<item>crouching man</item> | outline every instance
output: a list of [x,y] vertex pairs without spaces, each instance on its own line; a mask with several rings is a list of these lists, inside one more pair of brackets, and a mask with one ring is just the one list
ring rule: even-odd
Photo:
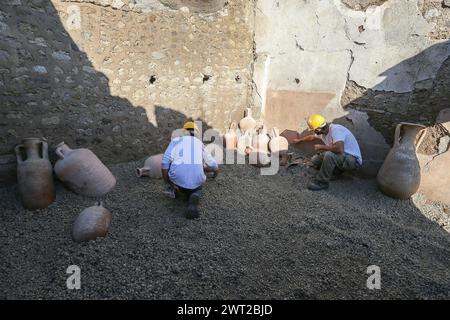
[[312,166],[319,170],[318,174],[309,183],[307,187],[311,190],[316,191],[328,188],[330,180],[334,180],[344,172],[358,170],[362,165],[362,158],[359,146],[355,137],[346,127],[338,124],[327,123],[326,119],[321,115],[316,114],[310,117],[307,123],[310,130],[314,131],[314,134],[299,139],[295,142],[321,140],[325,143],[313,145],[317,154],[311,158]]
[[188,133],[184,136],[174,138],[170,143],[165,152],[161,163],[163,180],[167,183],[165,193],[173,198],[178,197],[184,197],[188,202],[188,206],[186,210],[186,217],[189,219],[194,219],[199,217],[199,212],[198,207],[202,193],[202,186],[206,179],[205,172],[212,172],[214,177],[218,174],[218,164],[207,150],[201,140],[194,136],[198,129],[194,122],[186,122],[183,128]]

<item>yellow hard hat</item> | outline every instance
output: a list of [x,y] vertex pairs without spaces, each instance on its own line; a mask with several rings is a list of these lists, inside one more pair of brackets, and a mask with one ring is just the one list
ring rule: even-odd
[[307,122],[308,126],[310,130],[316,130],[317,128],[321,128],[325,126],[327,123],[326,118],[319,114],[315,114],[311,116]]
[[197,126],[194,122],[190,121],[189,121],[184,124],[183,129],[189,130],[190,129],[197,131],[198,131],[198,127]]

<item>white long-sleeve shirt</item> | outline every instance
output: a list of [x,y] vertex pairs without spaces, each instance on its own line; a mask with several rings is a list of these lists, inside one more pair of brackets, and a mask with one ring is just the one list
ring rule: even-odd
[[175,138],[171,141],[164,154],[161,164],[162,169],[168,169],[169,178],[174,184],[187,189],[195,189],[202,185],[207,180],[204,172],[204,164],[210,168],[217,169],[218,165],[216,161],[206,149],[205,145],[197,138],[192,136],[182,136]]

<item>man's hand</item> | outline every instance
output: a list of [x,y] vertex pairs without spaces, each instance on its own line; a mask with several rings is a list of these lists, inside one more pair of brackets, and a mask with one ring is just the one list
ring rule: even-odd
[[313,146],[316,152],[326,151],[330,151],[337,154],[342,154],[344,151],[344,142],[342,141],[337,141],[337,142],[331,145],[331,146],[317,144]]
[[204,167],[204,170],[208,178],[215,178],[217,175],[219,170],[217,169],[219,168],[216,168]]
[[298,134],[296,139],[295,137],[292,141],[293,145],[294,144],[302,142],[308,142],[318,140],[320,140],[321,139],[317,137],[313,134],[312,134],[305,136],[302,138],[298,137],[301,136]]
[[319,152],[324,150],[324,145],[319,144],[315,144],[314,147],[315,152]]
[[213,179],[217,177],[218,173],[218,170],[210,172],[209,171],[208,176],[209,178],[213,178]]

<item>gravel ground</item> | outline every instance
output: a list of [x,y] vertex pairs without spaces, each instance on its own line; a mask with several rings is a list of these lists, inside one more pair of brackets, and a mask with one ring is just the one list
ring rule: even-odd
[[[275,176],[261,176],[257,168],[247,165],[223,165],[219,176],[205,185],[200,219],[192,221],[183,218],[184,202],[165,198],[161,191],[163,187],[162,181],[134,177],[134,170],[142,161],[111,166],[118,181],[116,188],[102,200],[114,217],[108,237],[78,245],[70,239],[71,225],[78,214],[97,200],[76,195],[57,184],[57,201],[47,209],[31,212],[21,209],[16,187],[0,188],[0,249],[0,299],[9,299],[215,299],[431,299],[450,298],[450,229],[449,217],[442,206],[431,204],[419,195],[408,201],[392,200],[378,192],[375,181],[349,177],[333,182],[328,191],[314,192],[307,190],[308,172],[300,166],[283,169]],[[81,290],[66,289],[67,267],[75,264],[81,268]],[[369,290],[366,286],[368,265],[378,265],[381,269],[381,290]]]

